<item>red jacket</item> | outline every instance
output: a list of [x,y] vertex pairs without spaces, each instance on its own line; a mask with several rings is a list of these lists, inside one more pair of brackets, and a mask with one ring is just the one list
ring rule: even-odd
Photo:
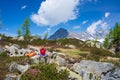
[[40,51],[40,52],[41,55],[45,55],[46,53],[46,49],[45,48],[41,48]]

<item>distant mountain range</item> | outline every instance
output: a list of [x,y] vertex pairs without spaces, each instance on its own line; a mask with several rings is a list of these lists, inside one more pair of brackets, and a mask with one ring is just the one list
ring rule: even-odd
[[52,35],[47,39],[51,40],[65,38],[74,38],[82,40],[86,41],[84,40],[93,40],[97,39],[98,41],[103,42],[104,39],[106,34],[109,32],[107,31],[100,29],[102,30],[97,30],[95,33],[95,34],[90,33],[86,31],[84,32],[79,33],[75,33],[66,29],[62,28],[59,29]]

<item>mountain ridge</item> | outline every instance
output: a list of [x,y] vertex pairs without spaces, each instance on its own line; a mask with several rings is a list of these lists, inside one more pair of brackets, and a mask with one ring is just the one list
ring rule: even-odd
[[94,40],[98,39],[98,41],[103,42],[104,39],[106,34],[109,33],[107,31],[100,29],[102,30],[97,30],[95,34],[92,34],[86,31],[85,32],[77,33],[71,31],[63,28],[59,28],[56,32],[51,35],[48,39],[51,40],[59,39],[64,38],[74,38],[85,41],[86,40]]

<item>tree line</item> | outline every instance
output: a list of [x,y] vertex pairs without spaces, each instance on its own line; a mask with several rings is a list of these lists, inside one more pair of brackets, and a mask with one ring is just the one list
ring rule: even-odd
[[103,46],[106,48],[110,48],[112,45],[117,43],[120,39],[120,26],[117,22],[114,27],[110,29],[109,33],[106,35]]
[[[23,36],[26,41],[29,41],[30,38],[34,36],[31,35],[30,26],[30,21],[28,17],[26,19],[25,17],[25,21],[24,19],[22,26],[17,30],[18,37]],[[42,39],[47,40],[48,36],[48,32],[47,31],[44,35],[44,38]]]

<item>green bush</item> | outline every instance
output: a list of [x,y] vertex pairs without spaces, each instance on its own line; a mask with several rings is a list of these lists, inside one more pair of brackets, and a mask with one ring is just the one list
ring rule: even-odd
[[120,58],[120,52],[116,52],[116,57]]
[[90,53],[95,55],[104,56],[104,57],[107,56],[112,56],[112,53],[104,49],[98,48],[91,48],[90,51]]
[[8,57],[7,53],[3,52],[1,53],[0,54],[0,58],[7,57]]
[[23,76],[22,74],[21,80],[68,80],[69,72],[67,70],[63,70],[59,72],[58,71],[56,68],[55,64],[39,64],[39,66],[33,66],[32,69],[36,69],[40,71],[41,72],[36,75],[29,74],[26,72]]

